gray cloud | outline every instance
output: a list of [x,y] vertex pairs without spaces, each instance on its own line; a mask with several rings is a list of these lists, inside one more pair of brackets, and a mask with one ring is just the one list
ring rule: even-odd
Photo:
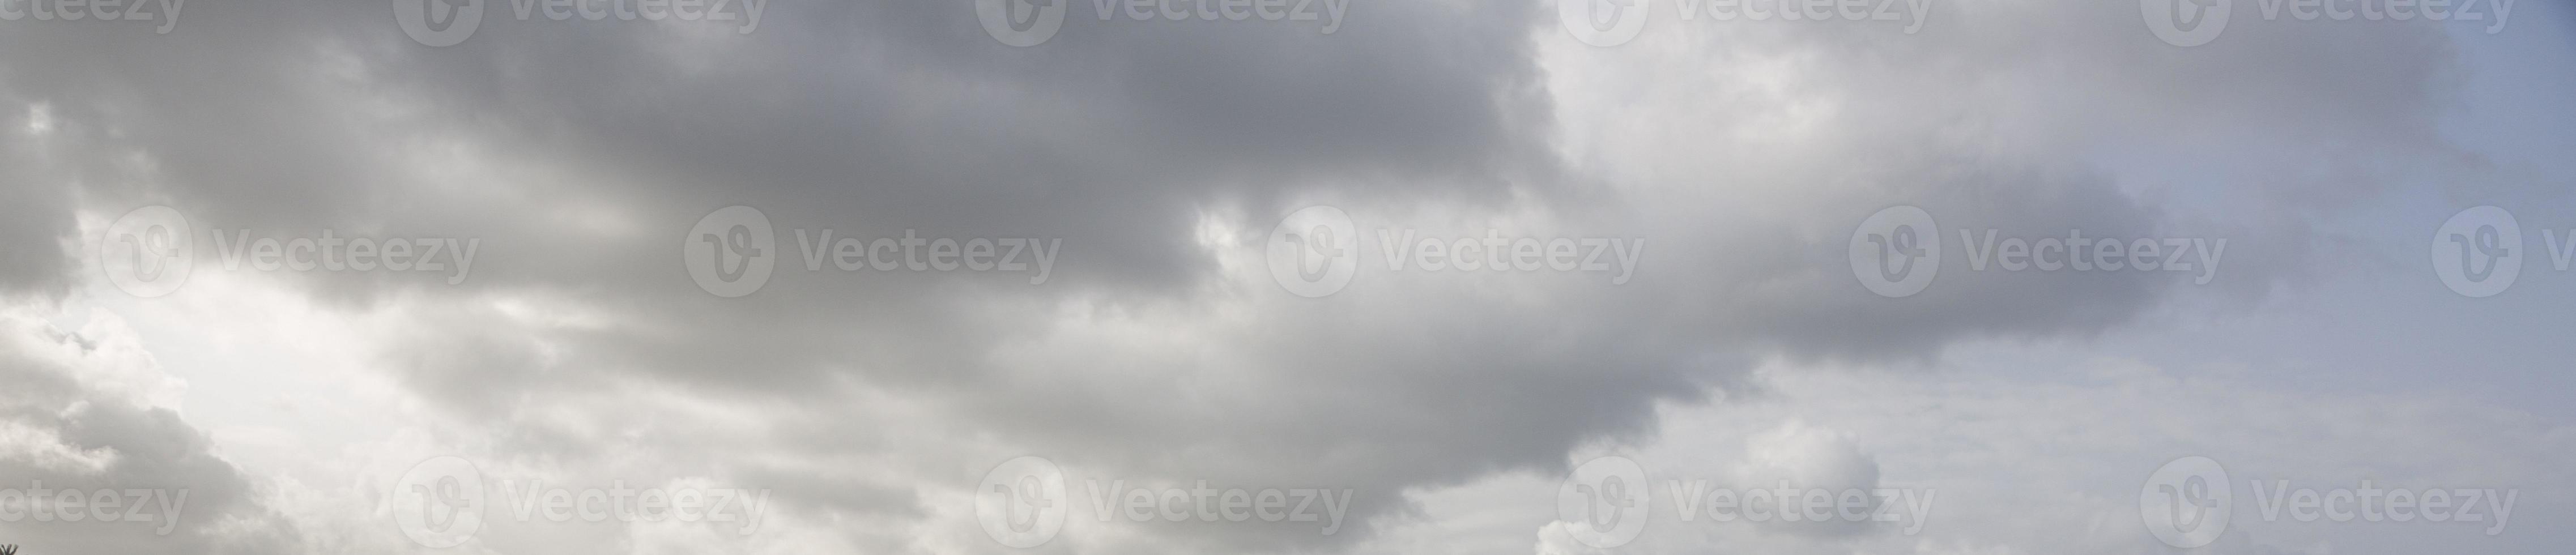
[[[376,352],[405,385],[463,419],[496,430],[512,455],[599,463],[632,457],[585,430],[532,416],[589,393],[642,384],[680,387],[774,420],[775,430],[654,430],[643,444],[669,452],[721,440],[751,455],[681,457],[748,481],[782,482],[807,509],[910,519],[919,493],[855,474],[804,478],[759,458],[897,457],[929,440],[881,430],[921,425],[1121,474],[1357,488],[1360,519],[1337,537],[1283,528],[1170,526],[1119,550],[1329,550],[1410,509],[1404,492],[1519,469],[1558,469],[1580,443],[1652,434],[1655,402],[1696,402],[1761,357],[1880,360],[1927,357],[1964,338],[2085,336],[2118,327],[2188,291],[2158,276],[1979,275],[1954,266],[1923,296],[1889,301],[1857,287],[1839,256],[1853,224],[1888,204],[1919,204],[1950,225],[2042,234],[2078,227],[2105,235],[2223,234],[2240,236],[2225,292],[2252,300],[2301,267],[2313,234],[2304,224],[2182,212],[2169,198],[2239,188],[2265,211],[2320,214],[2390,178],[2378,172],[2271,183],[2203,183],[2100,166],[2098,152],[2227,137],[2234,156],[2321,155],[2338,162],[2392,155],[2458,160],[2429,124],[2455,79],[2441,35],[2425,28],[2252,26],[2202,51],[2154,42],[2124,6],[1946,3],[1921,35],[1838,25],[1661,26],[1627,48],[1566,50],[1549,3],[1363,3],[1332,36],[1302,26],[1090,21],[1076,4],[1066,31],[1041,48],[1010,48],[985,37],[963,2],[778,3],[758,32],[743,37],[680,25],[490,20],[464,45],[431,49],[405,39],[378,3],[208,5],[167,36],[57,25],[0,35],[0,52],[81,51],[83,56],[0,56],[0,107],[42,101],[58,122],[50,135],[7,134],[10,189],[1,237],[22,245],[79,244],[72,212],[171,203],[207,229],[483,238],[485,253],[471,282],[451,288],[424,276],[349,273],[282,277],[349,311],[392,310],[414,294],[447,302],[411,313],[419,329]],[[1650,238],[1649,260],[1625,287],[1544,276],[1495,285],[1440,275],[1377,276],[1333,298],[1303,303],[1261,286],[1243,290],[1196,238],[1206,221],[1234,221],[1257,235],[1289,209],[1326,201],[1379,221],[1434,227],[1426,214],[1535,212],[1556,231]],[[723,300],[698,292],[676,258],[682,232],[711,209],[755,205],[786,231],[1064,238],[1057,280],[1032,288],[1015,276],[807,273],[791,255],[761,293]],[[92,277],[70,262],[78,253],[33,246],[0,257],[0,285],[54,296]],[[491,299],[523,297],[589,312],[599,324],[535,324],[488,307]],[[913,413],[851,406],[865,391],[902,397]],[[959,468],[1000,462],[963,449],[922,455]],[[1258,251],[1257,237],[1218,245]]]
[[[169,408],[152,405],[146,393],[160,376],[131,333],[115,322],[95,322],[79,335],[50,334],[13,314],[0,341],[0,377],[12,386],[0,392],[0,454],[0,489],[14,490],[10,520],[0,523],[0,534],[32,553],[107,550],[124,553],[276,553],[300,549],[296,528],[266,507],[259,484],[216,454],[208,437]],[[112,509],[87,498],[76,505],[55,505],[67,489],[87,496],[112,489],[116,504]],[[43,510],[32,499],[49,494]],[[60,515],[83,514],[76,523]]]

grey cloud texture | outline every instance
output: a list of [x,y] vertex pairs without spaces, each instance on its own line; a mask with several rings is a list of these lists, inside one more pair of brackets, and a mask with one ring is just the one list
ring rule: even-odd
[[[31,552],[113,551],[123,553],[275,553],[299,550],[296,528],[269,508],[260,482],[221,459],[206,434],[165,405],[167,389],[175,386],[130,332],[112,316],[99,316],[74,335],[57,334],[15,309],[0,322],[0,374],[8,385],[0,394],[0,488],[16,491],[10,511],[15,517],[0,523],[0,534]],[[91,498],[63,506],[65,490],[78,491],[86,499],[103,490],[115,491],[113,507]],[[77,522],[66,522],[65,514],[81,514]],[[49,495],[38,508],[35,496]]]
[[[482,238],[485,251],[471,282],[450,288],[424,276],[353,273],[277,277],[351,312],[406,310],[419,329],[374,352],[415,393],[501,440],[500,456],[595,465],[658,455],[724,478],[779,484],[791,510],[908,523],[940,514],[934,483],[964,483],[1003,458],[1032,453],[1122,476],[1357,488],[1354,522],[1330,538],[1299,527],[1166,526],[1094,548],[1116,552],[1334,550],[1415,509],[1406,492],[1517,470],[1558,470],[1578,445],[1654,434],[1656,402],[1697,403],[1765,356],[1876,361],[1927,357],[1962,339],[2102,334],[2191,291],[2164,276],[1985,274],[1952,265],[1925,295],[1891,302],[1859,288],[1839,256],[1853,224],[1892,203],[1925,206],[1949,229],[2238,237],[2220,294],[2255,299],[2301,265],[2313,233],[2302,223],[2216,213],[2186,199],[2220,190],[2254,199],[2254,213],[2322,214],[2392,178],[2375,172],[2256,182],[2105,166],[2103,153],[2137,149],[2207,155],[2214,165],[2280,157],[2467,161],[2431,129],[2456,78],[2442,34],[2420,26],[2246,26],[2224,43],[2186,52],[2152,40],[2123,3],[1948,2],[1916,36],[1864,25],[1661,25],[1622,49],[1587,48],[1563,37],[1551,2],[1363,2],[1331,36],[1303,26],[1090,20],[1084,1],[1064,32],[1040,48],[995,43],[963,2],[774,3],[757,33],[739,36],[690,24],[512,21],[496,14],[464,45],[427,49],[402,36],[380,2],[207,4],[166,37],[126,28],[16,24],[1,40],[0,115],[45,106],[51,130],[0,133],[6,206],[0,286],[53,297],[98,278],[79,263],[76,215],[168,203],[209,229]],[[1278,216],[1315,202],[1341,206],[1369,222],[1481,235],[1481,229],[1649,238],[1638,279],[1624,286],[1546,276],[1375,275],[1329,300],[1297,300],[1223,260],[1258,249]],[[1030,287],[1015,276],[804,272],[792,253],[761,293],[723,300],[697,290],[676,257],[684,231],[706,212],[736,203],[763,209],[790,247],[797,229],[864,235],[1063,238],[1056,280]],[[612,395],[662,386],[690,391],[757,424],[738,428],[669,426],[611,439],[594,424],[641,416]],[[809,471],[852,461],[890,467],[882,477]],[[527,300],[553,318],[519,317],[496,305]]]

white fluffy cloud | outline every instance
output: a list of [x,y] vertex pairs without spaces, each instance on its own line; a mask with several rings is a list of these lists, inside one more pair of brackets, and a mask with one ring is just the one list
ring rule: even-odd
[[[2130,360],[2095,360],[2052,371],[2061,376],[2034,380],[2018,369],[1944,363],[1940,374],[1904,374],[1778,365],[1759,372],[1767,393],[1700,406],[1666,406],[1660,437],[1615,449],[1637,460],[1650,476],[1652,519],[1637,540],[1606,551],[1575,541],[1548,503],[1562,476],[1510,475],[1422,493],[1424,512],[1357,550],[1364,553],[1468,553],[1489,551],[1467,540],[1533,530],[1537,553],[2035,553],[2172,553],[2142,526],[2138,495],[2158,465],[2185,456],[2205,456],[2220,461],[2237,483],[2231,531],[2209,549],[2221,553],[2407,553],[2465,545],[2496,552],[2533,552],[2566,539],[2545,523],[2566,518],[2576,506],[2552,497],[2575,483],[2549,465],[2576,450],[2564,423],[2459,397],[2285,392],[2236,375],[2188,378]],[[1769,488],[1785,477],[1792,488],[1841,488],[1875,479],[1878,487],[1934,492],[1919,532],[1906,534],[1906,521],[1868,524],[1820,536],[1811,522],[1681,519],[1672,487],[1675,481],[1704,480],[1741,489]],[[2286,481],[2294,488],[2358,488],[2365,478],[2384,489],[2487,488],[2519,490],[2521,497],[2498,535],[2485,534],[2496,522],[2300,522],[2286,508],[2269,519],[2245,481]]]

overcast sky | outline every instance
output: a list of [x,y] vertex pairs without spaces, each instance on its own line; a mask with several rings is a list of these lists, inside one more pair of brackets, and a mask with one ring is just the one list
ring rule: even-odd
[[249,0],[232,2],[0,0],[0,542],[23,555],[74,553],[1359,553],[2556,554],[2575,542],[2576,334],[2576,6],[2487,0],[2432,8],[2401,1],[1647,0]]

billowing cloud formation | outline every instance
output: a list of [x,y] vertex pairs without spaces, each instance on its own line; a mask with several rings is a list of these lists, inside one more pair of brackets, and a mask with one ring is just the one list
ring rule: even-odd
[[171,406],[179,384],[163,373],[130,330],[112,314],[98,313],[76,334],[62,334],[23,311],[13,310],[0,320],[0,371],[9,387],[0,390],[0,478],[0,535],[32,552],[106,550],[124,553],[277,553],[297,550],[295,528],[267,508],[259,484],[219,457],[205,433],[187,423]]
[[[2432,129],[2456,76],[2437,27],[2245,25],[2225,42],[2186,51],[2152,40],[2126,5],[1944,2],[1920,34],[1868,23],[1663,24],[1622,48],[1589,48],[1563,35],[1550,3],[1427,1],[1363,4],[1329,36],[1309,26],[1086,19],[1082,1],[1062,34],[1040,47],[1007,47],[986,36],[965,2],[772,5],[756,32],[695,23],[513,21],[499,1],[469,41],[433,49],[407,38],[374,2],[203,6],[169,36],[116,26],[26,25],[1,37],[0,106],[25,116],[0,139],[7,201],[0,287],[39,298],[105,290],[76,222],[159,203],[187,212],[207,246],[217,233],[477,238],[481,258],[462,285],[423,273],[325,272],[259,275],[364,321],[403,323],[368,341],[365,361],[442,415],[423,436],[507,472],[745,483],[780,489],[781,540],[752,550],[988,551],[965,489],[996,462],[1034,453],[1095,475],[1277,487],[1314,484],[1355,490],[1349,526],[1104,524],[1058,546],[1082,552],[1247,551],[1341,548],[1415,509],[1407,493],[1515,470],[1562,470],[1567,452],[1592,441],[1652,435],[1657,402],[1696,402],[1764,357],[1876,361],[1929,357],[1960,339],[2100,334],[2191,290],[2189,276],[1980,272],[1945,257],[1941,280],[1916,297],[1888,300],[1855,285],[1843,254],[1855,223],[1889,205],[1923,206],[1950,232],[2235,238],[2230,265],[2204,290],[2233,299],[2255,299],[2305,264],[2313,233],[2289,214],[2321,214],[2389,179],[2355,160],[2470,165]],[[1373,249],[1383,228],[1441,237],[1642,237],[1634,279],[1615,285],[1591,275],[1369,271],[1328,299],[1299,299],[1271,283],[1261,252],[1278,217],[1312,203],[1348,210]],[[790,251],[799,235],[1061,238],[1062,263],[1042,285],[1022,275],[807,271],[802,250],[780,253],[778,274],[757,293],[733,300],[700,292],[677,255],[693,222],[730,204],[760,208]],[[2217,166],[2276,156],[2282,145],[2353,170],[2326,176],[2140,166],[2128,157],[2197,157]],[[1858,484],[1870,464],[1791,436],[1780,450]],[[2214,190],[2243,190],[2253,209],[2191,201]],[[480,542],[545,547],[564,540],[494,532]],[[636,549],[668,539],[633,529]]]

